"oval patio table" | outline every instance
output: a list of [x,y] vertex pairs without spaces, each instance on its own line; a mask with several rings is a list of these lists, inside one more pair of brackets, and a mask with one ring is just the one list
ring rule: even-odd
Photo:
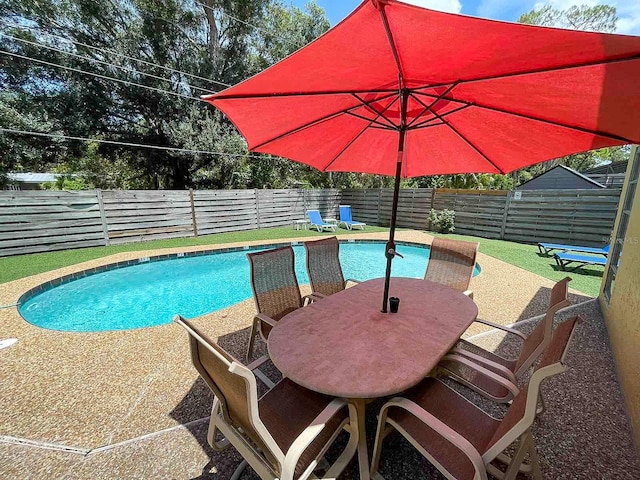
[[268,348],[271,359],[284,376],[313,391],[346,399],[355,406],[358,418],[358,454],[361,479],[369,479],[369,467],[364,416],[366,400],[397,394],[415,385],[432,371],[476,318],[478,311],[474,302],[462,293],[445,286],[425,280],[408,278],[391,278],[390,296],[400,297],[399,313],[381,313],[379,302],[384,286],[384,278],[363,282],[290,313],[281,319],[269,334]]

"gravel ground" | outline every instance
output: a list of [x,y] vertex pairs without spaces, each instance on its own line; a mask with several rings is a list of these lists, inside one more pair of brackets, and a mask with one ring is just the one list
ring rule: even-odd
[[[227,479],[241,458],[232,449],[218,454],[205,445],[207,422],[212,396],[190,364],[186,335],[174,324],[132,331],[77,334],[38,329],[21,319],[15,308],[0,309],[0,338],[18,337],[18,344],[0,352],[0,377],[3,383],[0,398],[0,478],[137,478],[146,477]],[[535,435],[546,478],[616,478],[640,478],[640,468],[602,317],[597,303],[593,302],[577,308],[586,320],[579,329],[567,362],[571,370],[546,385],[548,410],[537,424]],[[481,317],[506,324],[544,312],[552,282],[483,254],[478,258],[484,272],[471,282]],[[228,350],[242,358],[254,309],[252,299],[197,319],[198,324]],[[380,469],[386,478],[439,478],[422,458],[397,435],[387,438]],[[168,252],[164,251],[125,253],[0,285],[0,305],[13,303],[24,291],[46,281],[76,271],[108,263]],[[490,349],[508,350],[511,346],[497,333],[472,337],[486,330],[475,325],[464,335]],[[398,232],[402,240],[430,243],[431,237],[421,232]],[[378,401],[368,407],[368,433],[374,434]],[[358,478],[354,461],[341,478]],[[572,291],[573,302],[588,300],[585,296]],[[243,478],[258,478],[247,471]],[[385,238],[373,233],[369,238]]]

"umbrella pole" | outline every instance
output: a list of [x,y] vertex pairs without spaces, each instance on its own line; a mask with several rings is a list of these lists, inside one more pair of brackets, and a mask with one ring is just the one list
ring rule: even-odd
[[392,261],[395,255],[395,245],[394,241],[399,191],[401,176],[402,160],[402,150],[400,150],[396,170],[392,208],[390,227],[389,239],[386,245],[385,254],[387,258],[383,302],[381,312],[383,313],[387,313],[387,308],[390,280]]
[[406,123],[407,107],[409,92],[405,88],[401,92],[401,102],[398,152],[394,188],[390,227],[389,239],[386,245],[386,249],[385,254],[387,258],[384,292],[381,313],[387,313],[387,308],[390,280],[392,261],[396,253],[394,240],[396,224],[398,201],[401,176],[404,153],[404,148],[406,132]]

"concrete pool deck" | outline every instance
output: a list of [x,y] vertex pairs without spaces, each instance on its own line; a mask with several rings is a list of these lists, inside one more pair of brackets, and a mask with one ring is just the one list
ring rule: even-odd
[[[212,397],[191,366],[186,335],[176,324],[125,331],[89,333],[60,332],[42,329],[26,323],[13,307],[0,309],[0,339],[17,338],[19,343],[0,351],[0,375],[2,382],[0,401],[0,478],[131,478],[143,476],[158,476],[164,478],[191,478],[202,474],[206,465],[211,478],[229,478],[230,468],[239,462],[239,456],[231,451],[215,455],[213,463],[208,461],[212,452],[203,443]],[[478,260],[483,272],[471,284],[481,317],[506,324],[544,313],[552,281],[480,253]],[[243,350],[255,309],[252,298],[231,307],[198,318],[197,323],[211,336],[238,356]],[[0,305],[12,304],[27,290],[52,279],[71,273],[119,261],[161,254],[247,245],[243,243],[122,253],[18,280],[0,285]],[[620,414],[621,396],[605,337],[602,349],[609,359],[607,375],[615,382],[615,409],[609,409],[623,438],[601,453],[605,461],[611,448],[633,450],[627,418]],[[432,237],[424,232],[399,231],[396,239],[430,244]],[[352,238],[386,239],[386,233],[364,233]],[[572,290],[571,300],[576,304],[590,298]],[[469,336],[484,332],[482,327],[474,326],[464,335]],[[486,342],[500,337],[490,334],[480,338]],[[597,312],[591,312],[594,324],[601,322]],[[210,473],[212,467],[220,474]],[[249,245],[270,243],[261,241]]]

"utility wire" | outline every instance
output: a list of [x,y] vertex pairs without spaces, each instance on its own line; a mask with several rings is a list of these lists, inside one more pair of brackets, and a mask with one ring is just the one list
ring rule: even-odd
[[63,69],[95,77],[109,80],[146,89],[157,92],[198,101],[202,100],[196,97],[162,89],[124,80],[78,69],[30,57],[21,55],[0,49],[0,54],[3,54],[31,61],[38,63]]
[[[88,61],[97,63],[116,68],[132,73],[142,75],[159,80],[173,83],[174,81],[169,78],[157,76],[155,75],[143,72],[127,67],[114,64],[113,63],[77,54],[53,47],[17,37],[1,32],[0,35],[9,38],[13,40],[35,46],[40,48],[44,48],[58,52]],[[195,86],[190,85],[181,81],[177,82],[177,83],[189,89],[198,90],[210,94],[217,92],[210,90]]]
[[64,135],[20,130],[0,127],[0,132],[10,133],[14,134],[35,136],[51,138],[58,138],[66,140],[93,142],[132,147],[187,153],[215,155],[234,157],[264,158],[264,157],[248,153],[246,154],[237,154],[225,152],[217,152],[201,150],[169,147],[154,145],[148,145],[116,141]]
[[43,32],[37,28],[26,25],[8,25],[6,22],[5,25],[11,28],[26,29],[68,42],[76,45],[80,45],[85,47],[102,53],[107,52],[121,57],[126,59],[157,68],[189,77],[207,82],[216,84],[227,87],[233,86],[229,84],[213,80],[200,76],[188,73],[168,67],[144,60],[129,56],[111,49],[98,47],[85,43],[48,32]]

